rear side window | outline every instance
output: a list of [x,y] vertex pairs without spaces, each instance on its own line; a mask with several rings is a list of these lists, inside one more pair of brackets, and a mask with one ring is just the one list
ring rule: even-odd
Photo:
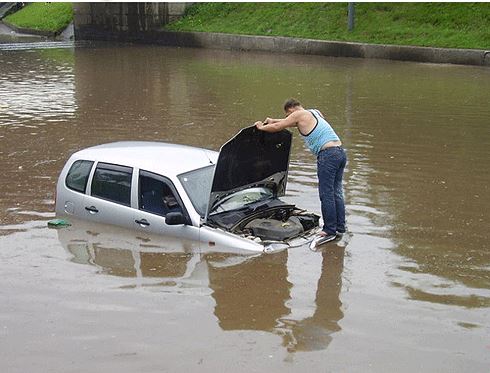
[[92,182],[91,191],[92,196],[97,197],[127,206],[130,206],[131,187],[132,169],[133,168],[104,163],[98,163]]
[[88,178],[94,161],[78,160],[73,163],[68,173],[65,181],[68,188],[85,194]]

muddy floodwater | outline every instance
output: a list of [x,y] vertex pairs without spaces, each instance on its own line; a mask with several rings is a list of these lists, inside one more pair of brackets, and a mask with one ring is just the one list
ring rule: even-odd
[[[72,46],[68,44],[0,44],[0,372],[299,372],[489,372],[490,362],[490,68],[352,59],[107,44]],[[217,149],[241,128],[266,117],[281,117],[283,100],[291,96],[322,111],[343,140],[349,158],[344,181],[349,235],[316,253],[303,246],[274,254],[251,257],[203,252],[170,238],[143,235],[138,232],[77,222],[65,229],[49,229],[46,222],[54,217],[55,186],[60,169],[73,152],[92,145],[121,140],[157,140]],[[285,200],[320,214],[315,160],[295,132]],[[179,159],[161,159],[170,163]]]

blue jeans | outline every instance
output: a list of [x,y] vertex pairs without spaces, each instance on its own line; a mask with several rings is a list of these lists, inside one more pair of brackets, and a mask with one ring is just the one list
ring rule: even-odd
[[317,171],[319,183],[319,192],[321,203],[322,214],[324,222],[323,231],[329,234],[344,233],[346,228],[345,225],[345,209],[342,182],[342,178],[347,159],[344,149],[340,147],[332,147],[324,149],[318,154],[317,161]]

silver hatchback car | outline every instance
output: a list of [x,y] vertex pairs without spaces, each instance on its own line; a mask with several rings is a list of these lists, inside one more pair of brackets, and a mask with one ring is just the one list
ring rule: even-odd
[[74,153],[68,160],[61,173],[57,184],[56,203],[56,216],[78,218],[96,223],[112,224],[149,233],[193,240],[208,248],[212,247],[219,251],[242,252],[271,252],[306,243],[319,228],[319,216],[283,202],[278,198],[285,194],[292,135],[286,130],[276,133],[259,132],[254,126],[242,130],[217,152],[200,148],[160,142],[118,142],[91,147]]

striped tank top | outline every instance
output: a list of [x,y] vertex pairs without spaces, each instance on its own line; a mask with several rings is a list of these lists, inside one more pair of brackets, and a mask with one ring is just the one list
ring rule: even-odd
[[318,110],[314,109],[308,109],[309,112],[314,116],[316,120],[316,124],[314,128],[306,135],[302,134],[304,139],[305,143],[312,153],[318,155],[323,145],[330,141],[340,141],[338,136],[330,125],[320,114]]

